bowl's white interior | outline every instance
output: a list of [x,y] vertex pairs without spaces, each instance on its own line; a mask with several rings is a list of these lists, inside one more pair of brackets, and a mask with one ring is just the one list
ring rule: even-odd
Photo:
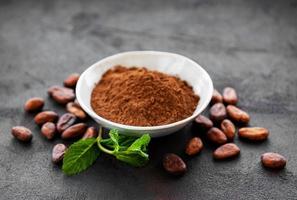
[[171,53],[150,51],[139,51],[135,52],[127,52],[108,57],[96,63],[87,69],[81,76],[77,85],[76,91],[78,100],[84,109],[93,117],[98,117],[91,107],[90,102],[91,93],[96,83],[100,80],[102,75],[109,69],[116,65],[122,65],[128,67],[146,67],[147,69],[159,71],[168,74],[177,76],[186,81],[190,85],[192,86],[195,93],[200,96],[200,99],[197,107],[193,114],[190,118],[193,118],[203,111],[208,104],[212,95],[213,89],[212,81],[206,71],[199,65],[195,62],[183,56]]

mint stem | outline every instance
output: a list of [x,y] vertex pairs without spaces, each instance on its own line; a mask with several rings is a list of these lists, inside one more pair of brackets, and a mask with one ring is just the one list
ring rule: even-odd
[[109,150],[102,146],[100,142],[101,142],[102,138],[102,134],[103,130],[102,132],[102,127],[100,127],[99,132],[97,139],[97,143],[100,150],[108,154],[113,155],[114,153],[114,152]]

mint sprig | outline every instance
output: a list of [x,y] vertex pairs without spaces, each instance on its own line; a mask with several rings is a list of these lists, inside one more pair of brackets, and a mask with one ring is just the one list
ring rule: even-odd
[[146,152],[146,150],[147,146],[150,141],[150,138],[148,134],[146,134],[141,137],[133,142],[132,144],[127,150],[123,151],[119,151],[115,153],[116,158],[133,166],[138,167],[144,166],[149,160],[149,156]]
[[[110,138],[102,142],[101,137],[101,133],[99,133],[97,144],[98,144],[99,149],[108,154],[115,156],[117,159],[129,164],[135,167],[139,167],[143,166],[148,163],[149,157],[147,153],[146,154],[148,143],[149,145],[150,140],[150,136],[147,134],[142,135],[141,137],[136,139],[135,137],[127,136],[126,136],[120,140],[120,137],[117,130],[111,130],[109,133]],[[107,149],[104,145],[104,144],[108,146]],[[133,137],[133,142],[132,140]]]
[[81,140],[71,145],[66,152],[63,160],[63,164],[62,168],[64,173],[68,175],[73,175],[81,172],[85,170],[95,162],[99,155],[101,151],[116,157],[117,159],[130,165],[136,167],[140,167],[145,165],[149,160],[149,156],[147,153],[147,147],[150,141],[150,137],[147,133],[138,138],[132,136],[120,135],[116,129],[110,130],[109,134],[109,138],[103,139],[102,136],[102,129],[100,129],[99,134],[97,138],[92,138]]

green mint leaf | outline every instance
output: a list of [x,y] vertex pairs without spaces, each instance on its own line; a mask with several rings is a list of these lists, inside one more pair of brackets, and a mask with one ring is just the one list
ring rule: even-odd
[[143,135],[132,143],[130,147],[129,146],[128,150],[140,150],[145,152],[147,151],[147,147],[149,143],[151,138],[150,138],[149,134],[145,134]]
[[115,155],[117,159],[130,165],[136,167],[141,167],[145,165],[146,165],[149,160],[149,159],[148,155],[140,151],[133,151],[127,150],[125,151],[120,151],[115,154]]
[[[125,150],[138,138],[136,137],[123,135],[119,135],[118,138],[118,145],[120,146],[119,151]],[[100,142],[101,144],[109,149],[113,149],[115,148],[114,143],[111,139],[112,138],[105,138],[107,139],[102,139]]]
[[64,156],[62,169],[65,174],[69,175],[73,175],[79,173],[83,171],[93,164],[95,160],[96,160],[100,153],[98,147],[94,144],[96,144],[96,139],[94,138],[88,138],[90,139],[80,140],[72,144],[66,152]]
[[147,153],[146,154],[148,143],[149,145],[150,140],[150,136],[148,134],[144,134],[146,135],[143,135],[139,138],[134,141],[131,145],[131,146],[126,149],[127,150],[115,152],[115,155],[117,159],[127,163],[133,166],[138,167],[144,166],[149,161],[149,157]]
[[119,130],[114,129],[110,130],[109,134],[111,141],[112,141],[114,150],[112,151],[118,151],[119,149],[119,142],[118,144],[119,136],[118,131]]
[[118,130],[114,129],[112,129],[111,131],[110,129],[109,135],[112,142],[117,144],[119,139],[119,135]]

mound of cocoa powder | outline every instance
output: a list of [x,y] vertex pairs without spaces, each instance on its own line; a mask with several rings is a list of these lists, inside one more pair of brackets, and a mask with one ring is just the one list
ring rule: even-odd
[[199,100],[199,96],[195,95],[191,86],[177,77],[155,71],[151,71],[145,68],[128,68],[121,66],[115,66],[115,67],[107,71],[96,85],[91,96],[91,106],[96,113],[102,117],[115,122],[128,125],[145,126],[150,126],[163,125],[175,122],[191,116],[195,109]]

